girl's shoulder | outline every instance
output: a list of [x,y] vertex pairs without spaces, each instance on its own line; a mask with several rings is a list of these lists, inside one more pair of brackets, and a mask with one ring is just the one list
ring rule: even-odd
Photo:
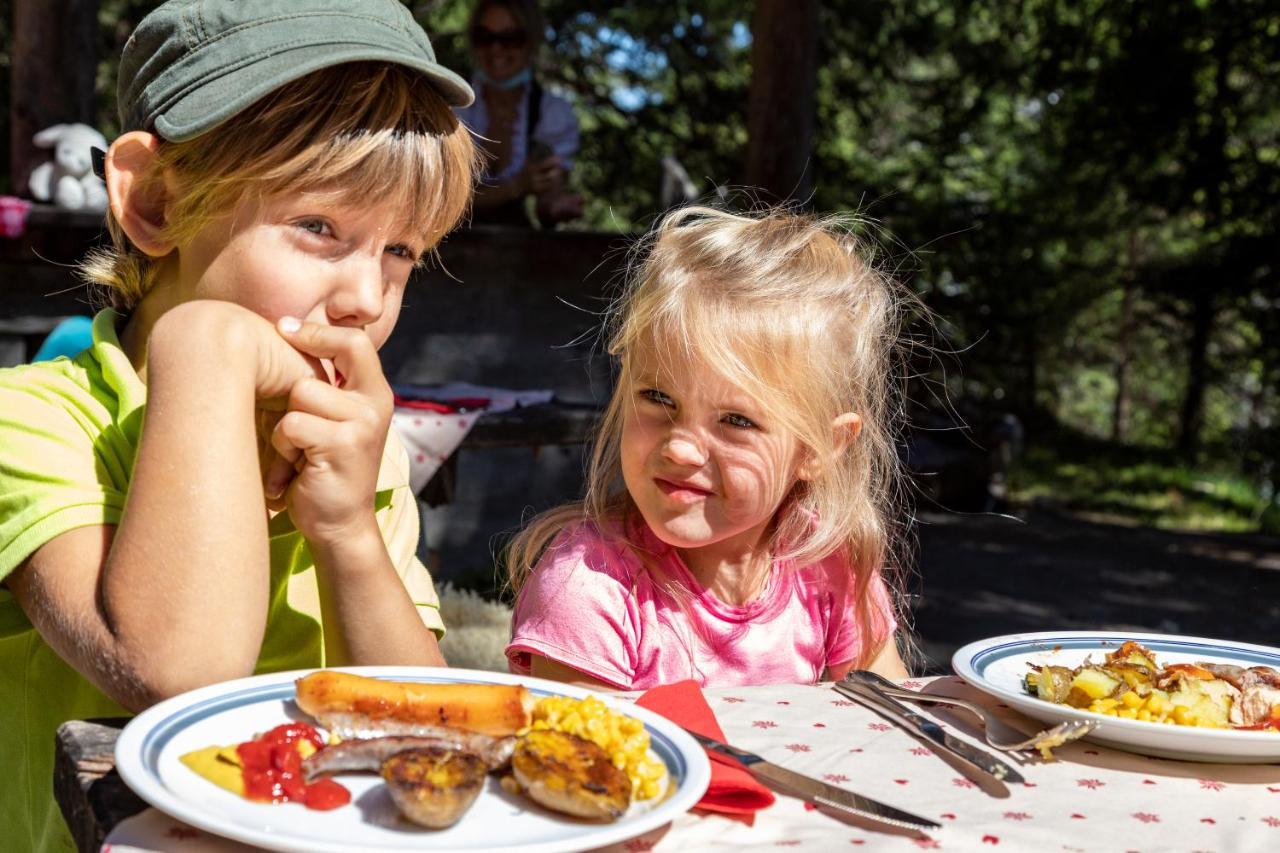
[[538,562],[537,573],[548,571],[558,573],[581,569],[610,576],[628,585],[643,569],[642,561],[625,535],[625,526],[620,522],[583,519],[567,525],[556,535]]

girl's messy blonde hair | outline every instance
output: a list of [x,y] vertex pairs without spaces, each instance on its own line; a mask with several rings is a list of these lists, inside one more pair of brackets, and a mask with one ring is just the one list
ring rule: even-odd
[[[281,87],[216,128],[187,142],[161,142],[148,181],[170,180],[164,236],[179,247],[246,198],[305,192],[327,194],[355,204],[395,201],[403,209],[406,232],[420,235],[427,247],[435,247],[466,213],[478,171],[479,157],[470,134],[427,80],[411,69],[387,63],[354,62],[324,68]],[[107,214],[112,246],[91,254],[80,269],[87,281],[108,288],[110,305],[120,310],[132,309],[154,284],[160,263],[131,244],[115,217]]]
[[[820,463],[816,478],[797,482],[774,516],[770,542],[774,556],[804,566],[839,553],[855,573],[859,625],[882,636],[885,621],[865,592],[878,575],[893,591],[898,620],[905,625],[900,567],[905,555],[901,469],[896,447],[906,366],[899,347],[900,327],[916,297],[876,268],[866,250],[839,218],[814,216],[776,209],[746,216],[705,207],[690,207],[668,214],[641,245],[623,292],[610,310],[608,352],[619,360],[617,384],[597,430],[583,501],[545,512],[514,538],[507,553],[509,581],[517,591],[558,532],[574,522],[591,521],[603,535],[621,535],[640,514],[622,484],[620,446],[625,406],[634,405],[633,356],[639,346],[656,340],[661,359],[704,364],[758,401],[769,419],[796,437],[802,450]],[[842,441],[832,422],[847,411],[861,416],[862,428],[855,441]],[[864,647],[864,666],[880,650]]]

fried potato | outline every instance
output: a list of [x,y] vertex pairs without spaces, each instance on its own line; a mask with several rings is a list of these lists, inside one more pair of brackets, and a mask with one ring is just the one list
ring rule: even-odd
[[421,747],[398,752],[383,761],[380,771],[393,800],[402,813],[413,822],[429,828],[440,829],[453,825],[474,803],[486,781],[487,767],[479,757],[471,753],[439,747]]
[[607,753],[593,742],[565,733],[549,730],[533,730],[519,740],[512,758],[512,768],[515,779],[531,799],[550,809],[582,818],[612,820],[622,816],[630,804],[632,784],[627,774],[612,763]]

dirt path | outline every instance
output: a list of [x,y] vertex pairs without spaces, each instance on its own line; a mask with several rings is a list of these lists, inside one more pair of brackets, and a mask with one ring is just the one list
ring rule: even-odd
[[1251,535],[1178,533],[1092,522],[1040,509],[1032,509],[1015,518],[927,514],[921,518],[916,630],[931,673],[949,671],[950,656],[960,645],[989,636],[1030,631],[1123,629],[1194,635],[1274,645],[1280,644],[1280,539]]

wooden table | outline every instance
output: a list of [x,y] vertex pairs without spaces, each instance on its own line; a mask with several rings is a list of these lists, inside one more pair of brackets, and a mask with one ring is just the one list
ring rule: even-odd
[[117,738],[127,719],[115,718],[105,720],[68,722],[59,727],[57,734],[54,785],[55,798],[67,822],[79,851],[96,853],[102,845],[107,831],[126,818],[138,813],[148,806],[125,785],[114,768],[114,749]]

